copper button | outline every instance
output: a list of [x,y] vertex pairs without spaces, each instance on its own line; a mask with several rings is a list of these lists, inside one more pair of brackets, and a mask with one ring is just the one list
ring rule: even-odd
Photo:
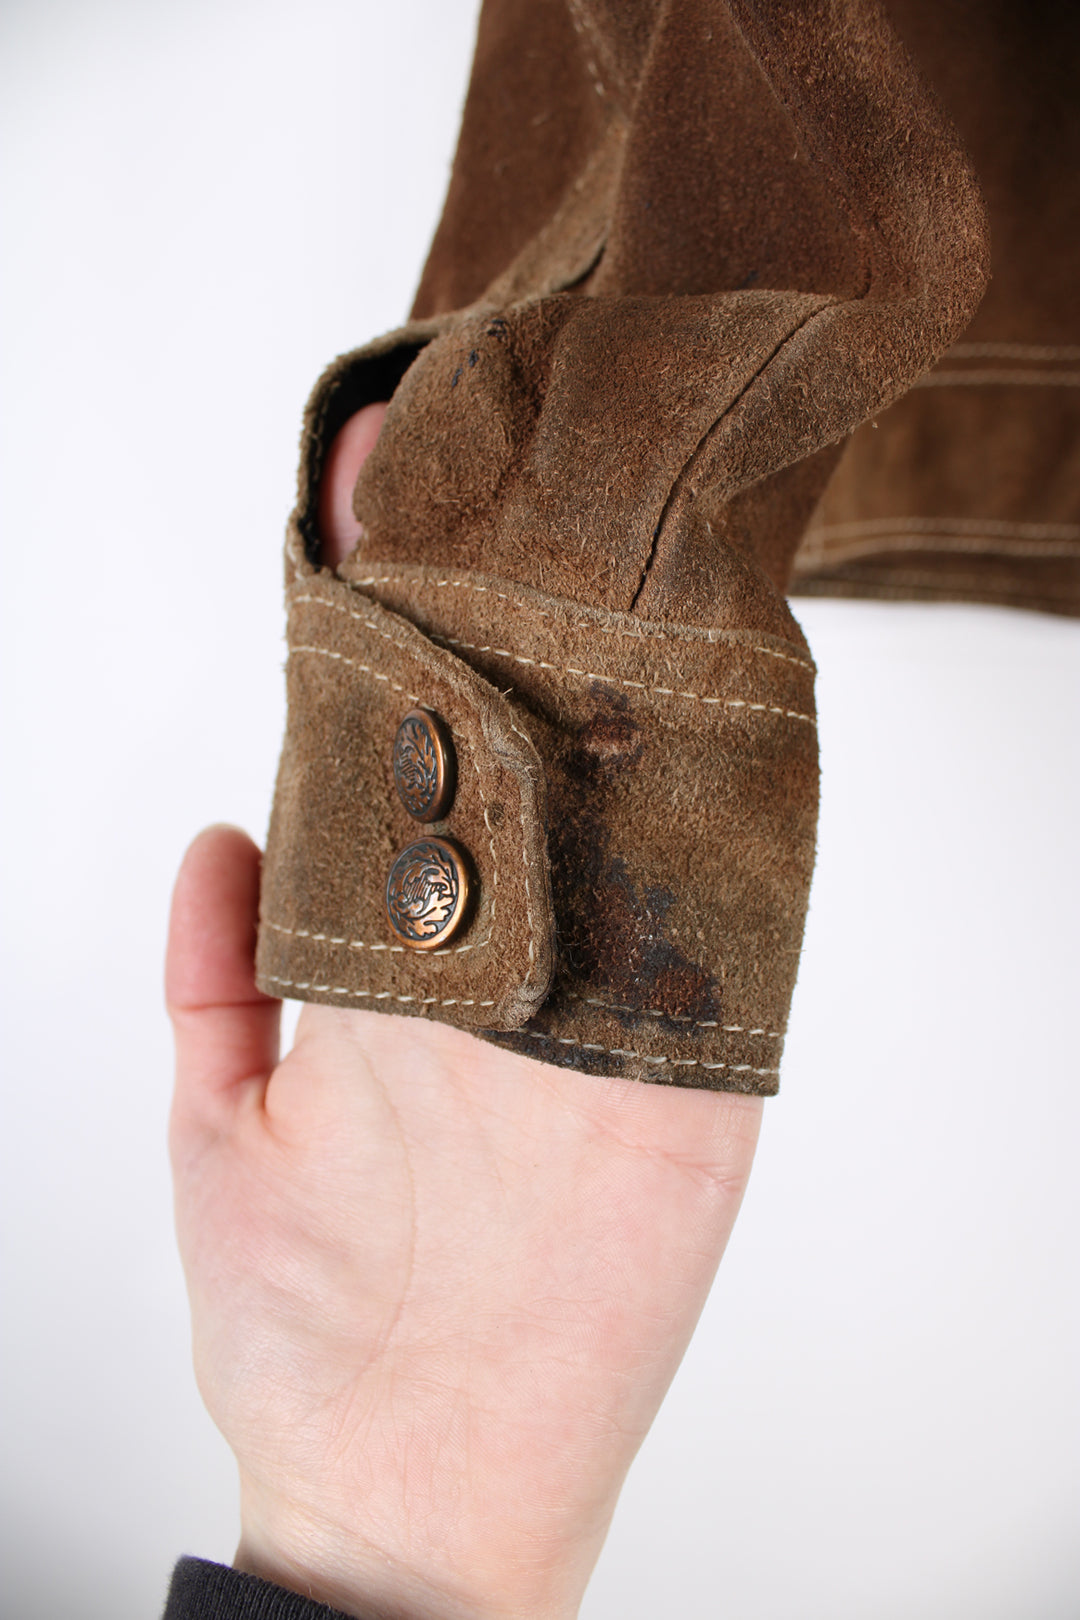
[[393,770],[398,793],[409,814],[421,822],[434,822],[446,815],[453,801],[455,786],[455,755],[449,729],[439,715],[425,708],[414,708],[403,718],[396,735],[393,753]]
[[471,897],[471,886],[465,853],[448,840],[431,837],[412,843],[396,858],[388,876],[385,895],[387,915],[394,937],[415,950],[432,950],[446,945],[460,929],[466,917]]

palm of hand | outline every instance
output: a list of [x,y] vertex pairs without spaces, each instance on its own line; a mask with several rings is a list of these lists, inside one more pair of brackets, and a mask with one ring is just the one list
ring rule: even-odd
[[[347,1607],[363,1598],[384,1613],[561,1615],[575,1612],[628,1467],[682,1355],[720,1256],[748,1173],[760,1110],[756,1101],[583,1076],[502,1052],[444,1025],[317,1007],[303,1010],[293,1051],[274,1067],[269,1035],[227,1035],[241,999],[231,979],[219,1001],[173,992],[182,1051],[173,1132],[179,1230],[192,1299],[197,1369],[207,1405],[238,1456],[244,1493],[243,1565]],[[187,867],[239,859],[239,835],[217,831],[196,845]],[[244,1016],[272,1020],[276,1009],[250,983],[250,906],[237,938],[247,962]],[[216,1032],[203,1031],[202,1060],[185,1080],[184,1021],[217,1014]],[[183,957],[183,877],[177,906]]]

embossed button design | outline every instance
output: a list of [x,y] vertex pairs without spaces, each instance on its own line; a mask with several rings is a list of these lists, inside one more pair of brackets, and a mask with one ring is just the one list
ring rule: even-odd
[[393,754],[394,778],[400,798],[410,815],[421,822],[434,822],[447,814],[453,801],[456,778],[456,759],[449,728],[435,712],[422,708],[413,708],[403,719],[396,735]]
[[448,840],[432,837],[412,843],[397,857],[388,876],[385,895],[387,916],[395,937],[414,950],[430,950],[446,945],[459,930],[465,918],[471,896],[468,863],[463,851]]

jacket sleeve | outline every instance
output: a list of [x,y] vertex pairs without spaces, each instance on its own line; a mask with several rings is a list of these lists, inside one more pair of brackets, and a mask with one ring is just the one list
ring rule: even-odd
[[1075,296],[1080,244],[1080,7],[1068,4],[1025,5],[1003,0],[889,0],[889,17],[954,120],[973,159],[986,200],[992,251],[992,280],[973,320],[936,366],[892,407],[856,431],[799,546],[790,589],[800,594],[982,602],[1080,616],[1080,319]]
[[[298,503],[288,534],[289,718],[265,863],[258,982],[268,993],[442,1019],[521,1052],[591,1072],[720,1089],[774,1092],[813,864],[818,782],[812,659],[783,595],[799,540],[847,436],[911,385],[968,322],[985,282],[982,202],[956,136],[872,0],[487,0],[450,189],[409,325],[335,363],[317,386],[306,417]],[[385,427],[353,494],[362,539],[335,574],[319,566],[313,499],[333,434],[358,407],[389,397]],[[411,807],[401,773],[439,772],[442,759],[455,785],[434,823]]]

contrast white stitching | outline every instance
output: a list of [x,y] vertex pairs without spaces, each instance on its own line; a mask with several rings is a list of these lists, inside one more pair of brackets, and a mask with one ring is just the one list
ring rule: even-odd
[[809,672],[812,674],[816,673],[816,666],[808,660],[790,655],[786,653],[760,645],[756,645],[751,648],[755,652],[784,661]]
[[[489,594],[516,607],[537,613],[542,617],[554,617],[550,612],[511,594],[469,581],[448,578],[434,579],[396,574],[368,575],[346,582],[352,587],[387,585],[405,585],[423,588],[468,590],[480,594]],[[669,641],[684,645],[693,644],[692,638],[673,636],[659,630],[651,629],[647,632],[638,632],[619,626],[591,625],[586,622],[580,622],[573,627],[578,630],[593,631],[643,642]],[[784,660],[815,674],[815,665],[809,660],[793,656],[762,645],[751,644],[747,649],[744,644],[734,643],[748,650]]]
[[[552,1036],[532,1031],[522,1031],[528,1038],[618,1057],[636,1059],[655,1066],[695,1066],[711,1072],[748,1073],[763,1077],[779,1075],[779,1068],[760,1068],[747,1064],[731,1064],[642,1053],[632,1049],[606,1048],[597,1043],[587,1043],[573,1038]],[[393,1000],[399,1004],[436,1005],[443,1007],[467,1006],[492,1007],[496,1001],[459,998],[440,999],[397,994],[387,991],[358,990],[310,981],[296,981],[276,975],[263,974],[264,982],[288,988],[355,999]]]
[[[519,664],[617,686],[696,701],[708,705],[766,713],[816,726],[816,720],[811,715],[776,705],[724,698],[688,690],[679,690],[658,686],[648,687],[646,683],[584,670],[573,666],[561,666],[515,654],[511,650],[469,643],[458,638],[442,637],[432,633],[429,639],[440,644],[505,658]],[[292,601],[321,605],[354,618],[379,635],[397,645],[393,638],[379,629],[364,615],[321,597],[297,596]],[[389,684],[391,688],[400,692],[406,691],[383,674],[342,654],[309,646],[295,646],[292,651],[324,651],[326,655],[352,665]],[[412,702],[421,701],[415,695],[405,692]]]
[[376,680],[387,684],[391,689],[405,696],[412,702],[418,703],[420,698],[389,678],[386,674],[376,671],[373,667],[334,650],[311,644],[293,644],[289,649],[290,656],[296,654],[316,654],[345,664],[371,676]]
[[[1013,591],[1009,585],[1002,585],[1000,592],[987,590],[981,574],[962,571],[938,572],[890,569],[886,580],[880,584],[872,578],[868,581],[845,581],[842,576],[828,582],[830,591],[840,592],[844,586],[853,583],[853,588],[862,591],[868,582],[875,591],[883,591],[895,586],[933,587],[939,590],[946,589],[969,588],[973,591],[978,590],[980,598],[992,603],[1000,601],[1007,602],[1012,599]],[[1056,597],[1025,594],[1023,600],[1029,605],[1044,602],[1054,605]]]
[[1003,386],[1010,385],[1040,387],[1080,387],[1080,372],[1042,372],[1019,370],[1003,370],[987,369],[980,371],[939,370],[926,374],[914,384],[914,388],[926,388],[943,386]]
[[999,519],[902,516],[903,517],[871,519],[820,525],[807,530],[807,537],[830,536],[857,536],[898,531],[916,534],[939,533],[981,537],[985,533],[1000,537],[1037,540],[1046,539],[1080,539],[1080,524],[1066,523],[1023,522]]
[[864,597],[870,594],[876,599],[907,599],[906,592],[909,587],[926,587],[933,591],[932,600],[939,600],[943,591],[963,588],[967,599],[997,606],[1019,602],[1027,608],[1045,608],[1051,611],[1060,611],[1060,599],[1051,595],[1040,595],[1025,587],[1022,583],[1008,582],[996,590],[985,588],[982,574],[896,574],[891,569],[885,578],[879,578],[873,573],[848,579],[840,572],[829,572],[822,577],[811,571],[801,572],[796,582],[798,594],[809,596],[828,595],[846,597]]
[[592,26],[589,19],[580,12],[580,0],[568,0],[568,9],[572,24],[584,48],[582,54],[588,74],[592,81],[594,92],[603,98],[606,94],[606,89],[595,58],[595,41],[588,38],[592,33]]
[[354,950],[386,951],[392,953],[405,953],[407,947],[399,945],[393,946],[382,943],[370,943],[341,936],[332,936],[325,933],[289,927],[264,917],[260,921],[260,925],[287,936]]
[[[521,608],[528,607],[543,617],[554,617],[548,610],[528,604],[521,598],[466,579],[432,579],[421,576],[409,576],[397,574],[367,575],[344,581],[352,589],[368,586],[400,584],[439,589],[445,588],[471,591],[477,594],[491,594],[497,599]],[[585,623],[577,628],[590,628]]]
[[571,1046],[612,1056],[641,1059],[645,1063],[657,1066],[698,1066],[708,1071],[726,1070],[731,1073],[748,1073],[760,1076],[772,1076],[780,1074],[779,1068],[757,1068],[748,1064],[731,1065],[724,1063],[690,1059],[673,1059],[668,1056],[644,1054],[635,1050],[618,1048],[608,1049],[594,1043],[586,1043],[573,1038],[557,1037],[526,1030],[519,1032],[531,1039],[567,1046]]
[[437,636],[433,632],[430,639],[444,645],[507,659],[520,665],[534,667],[589,680],[660,695],[681,698],[730,709],[746,709],[752,712],[765,712],[816,726],[814,716],[780,706],[745,700],[726,699],[719,696],[658,686],[649,686],[645,683],[582,669],[575,666],[560,666],[492,646],[473,644],[458,638]]
[[761,1036],[771,1039],[784,1039],[784,1032],[768,1030],[764,1026],[754,1027],[722,1024],[719,1020],[694,1020],[685,1016],[671,1014],[660,1009],[631,1007],[625,1004],[611,1004],[598,999],[563,990],[567,998],[601,1010],[644,1016],[687,1025],[692,1028],[717,1029],[724,1033],[739,1033],[757,1037]]
[[442,1000],[433,997],[423,998],[417,996],[396,994],[389,991],[375,992],[368,990],[356,990],[308,981],[295,981],[275,975],[261,975],[264,981],[284,987],[324,994],[333,994],[355,999],[363,998],[379,1000],[391,999],[400,1004],[413,1003],[420,1005],[438,1005],[443,1007],[466,1006],[490,1007],[497,1004],[494,1000],[478,1001],[474,999],[454,998]]
[[883,531],[876,535],[837,544],[826,544],[820,532],[807,538],[818,542],[806,546],[799,566],[805,569],[808,561],[836,563],[884,553],[911,553],[929,551],[946,554],[971,554],[1020,560],[1042,558],[1072,557],[1080,553],[1080,541],[1037,542],[1008,544],[990,535],[983,537],[960,537],[928,531],[917,537],[900,529],[894,532]]
[[985,342],[959,342],[948,351],[948,358],[993,358],[1051,362],[1080,360],[1080,346],[1072,345],[1058,346],[989,341]]
[[1080,549],[1080,525],[1010,522],[1000,520],[900,518],[822,525],[807,531],[798,564],[800,568],[826,561],[835,563],[886,550],[909,552],[929,549],[960,554],[973,553],[1022,558],[1072,556]]
[[322,607],[345,615],[361,623],[372,632],[398,649],[402,650],[399,638],[378,626],[370,615],[358,612],[354,609],[319,595],[299,594],[291,598],[290,606],[303,603]]

